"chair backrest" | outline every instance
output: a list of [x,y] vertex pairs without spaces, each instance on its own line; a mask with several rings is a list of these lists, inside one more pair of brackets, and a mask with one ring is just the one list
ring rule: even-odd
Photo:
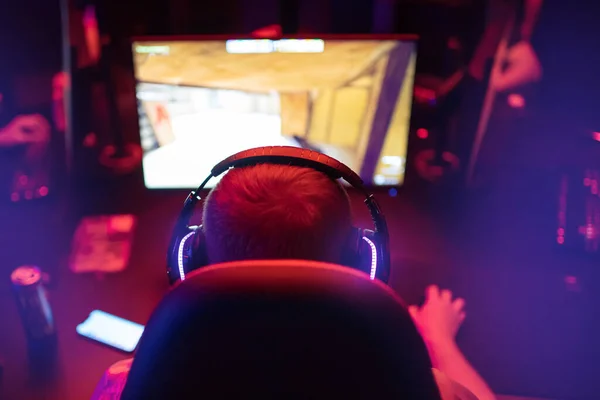
[[317,262],[292,260],[239,262],[216,265],[196,271],[166,295],[152,315],[140,343],[121,399],[240,399],[244,398],[313,399],[439,399],[440,395],[434,380],[426,348],[401,300],[386,286],[362,273],[345,267]]

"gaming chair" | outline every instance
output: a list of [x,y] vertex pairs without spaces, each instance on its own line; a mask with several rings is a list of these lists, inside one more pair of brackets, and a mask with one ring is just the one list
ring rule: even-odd
[[121,400],[162,399],[366,399],[440,399],[426,347],[403,303],[389,287],[361,272],[342,266],[311,261],[286,260],[236,262],[213,265],[193,272],[171,290],[159,304],[150,319],[143,334],[122,395]]

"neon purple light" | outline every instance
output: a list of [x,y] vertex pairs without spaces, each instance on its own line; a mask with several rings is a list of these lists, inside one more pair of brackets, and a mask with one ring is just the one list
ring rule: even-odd
[[373,241],[372,241],[368,238],[364,236],[361,238],[366,241],[369,245],[371,249],[371,260],[370,275],[370,279],[373,280],[375,279],[377,268],[377,249]]
[[180,278],[182,281],[185,280],[185,272],[183,262],[183,255],[184,247],[186,242],[194,233],[195,232],[190,232],[182,239],[179,245],[178,252],[178,266]]

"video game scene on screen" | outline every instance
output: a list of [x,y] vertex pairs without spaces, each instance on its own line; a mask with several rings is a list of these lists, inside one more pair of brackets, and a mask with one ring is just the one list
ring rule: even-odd
[[369,185],[398,185],[403,182],[415,68],[415,43],[410,41],[289,39],[285,40],[248,40],[137,42],[133,45],[142,146],[144,150],[143,164],[145,184],[150,188],[192,188],[198,185],[216,163],[233,153],[255,147],[284,145],[313,149],[338,159],[360,174]]

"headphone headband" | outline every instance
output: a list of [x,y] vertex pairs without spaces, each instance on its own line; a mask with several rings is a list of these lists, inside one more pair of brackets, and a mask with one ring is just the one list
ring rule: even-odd
[[293,165],[303,167],[308,167],[315,169],[324,173],[333,179],[343,179],[357,189],[366,194],[363,181],[360,176],[347,166],[339,161],[326,155],[307,149],[288,146],[270,146],[251,149],[239,152],[227,158],[219,163],[212,169],[211,174],[215,178],[231,168],[258,164],[262,163],[288,165]]

